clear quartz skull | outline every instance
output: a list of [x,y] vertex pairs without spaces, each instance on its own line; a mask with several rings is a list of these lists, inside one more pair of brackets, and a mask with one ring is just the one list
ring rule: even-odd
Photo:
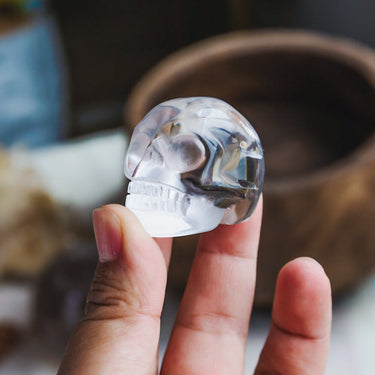
[[207,97],[176,98],[160,104],[153,108],[135,128],[128,149],[125,161],[125,175],[130,181],[125,205],[133,211],[149,234],[154,237],[174,237],[209,231],[221,224],[233,224],[241,222],[250,217],[256,206],[263,186],[264,170],[264,160],[262,147],[258,136],[249,122],[237,111],[227,103],[219,99]]

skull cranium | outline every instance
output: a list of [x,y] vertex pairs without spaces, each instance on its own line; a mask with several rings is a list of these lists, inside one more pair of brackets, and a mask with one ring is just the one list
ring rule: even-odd
[[220,224],[234,224],[245,220],[251,215],[257,203],[263,185],[264,169],[263,150],[258,136],[250,124],[241,114],[228,104],[218,99],[205,97],[173,99],[160,104],[150,111],[135,129],[128,149],[125,164],[125,174],[130,180],[126,202],[126,206],[133,211],[150,234],[155,237],[178,236],[208,231]]

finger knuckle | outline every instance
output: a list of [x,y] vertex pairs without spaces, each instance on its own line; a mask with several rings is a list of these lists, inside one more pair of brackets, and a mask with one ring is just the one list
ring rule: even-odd
[[105,265],[99,265],[97,269],[86,300],[85,314],[84,315],[83,320],[111,320],[119,318],[131,313],[129,312],[134,309],[136,302],[135,294],[126,282],[118,275],[118,271],[112,270]]

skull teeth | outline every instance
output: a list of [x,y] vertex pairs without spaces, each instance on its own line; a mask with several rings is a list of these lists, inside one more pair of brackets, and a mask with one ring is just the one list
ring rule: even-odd
[[163,184],[141,181],[131,181],[128,186],[128,192],[129,194],[126,199],[126,206],[131,209],[143,211],[160,211],[181,214],[185,216],[190,204],[190,200],[188,196],[178,190]]

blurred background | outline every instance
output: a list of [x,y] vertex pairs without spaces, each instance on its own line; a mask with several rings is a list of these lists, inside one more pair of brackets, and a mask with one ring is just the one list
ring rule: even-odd
[[[90,212],[97,206],[111,202],[124,203],[126,187],[122,163],[133,127],[156,104],[172,97],[207,95],[219,97],[231,103],[248,118],[260,135],[266,153],[265,211],[259,263],[259,279],[248,344],[247,371],[254,368],[268,330],[274,285],[277,273],[284,263],[297,256],[311,255],[322,263],[332,283],[334,294],[333,334],[327,374],[374,374],[373,347],[375,343],[375,56],[375,2],[371,0],[208,0],[204,1],[126,0],[0,0],[0,374],[55,374],[70,332],[80,318],[97,259]],[[160,354],[164,351],[192,259],[197,237],[178,238],[175,242],[165,309],[163,315]]]

